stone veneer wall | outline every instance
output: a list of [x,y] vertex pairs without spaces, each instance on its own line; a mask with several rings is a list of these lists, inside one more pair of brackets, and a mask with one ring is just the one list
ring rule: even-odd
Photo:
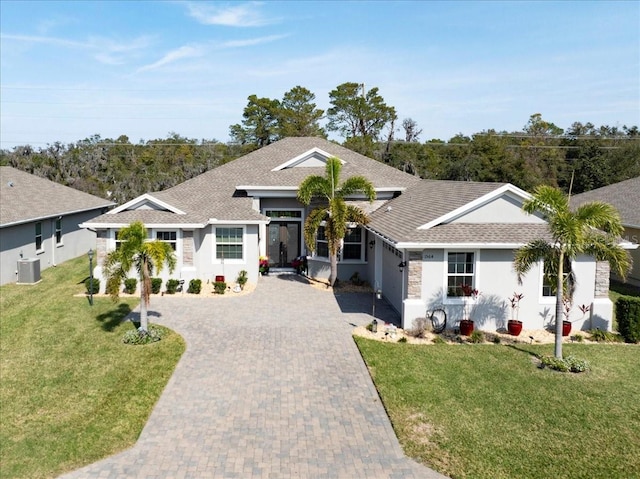
[[97,230],[96,233],[96,265],[102,265],[107,254],[108,230]]
[[183,246],[182,262],[184,266],[193,266],[194,262],[193,258],[194,248],[194,231],[183,231],[183,241],[182,248]]
[[597,298],[608,298],[609,289],[610,283],[610,264],[606,261],[596,261],[596,268],[595,287],[594,296]]
[[422,290],[422,253],[418,251],[410,251],[408,258],[408,281],[407,298],[412,299],[417,299],[421,298]]

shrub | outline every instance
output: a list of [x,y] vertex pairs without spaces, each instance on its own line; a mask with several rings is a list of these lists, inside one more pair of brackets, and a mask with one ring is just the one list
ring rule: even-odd
[[179,285],[179,280],[175,279],[168,279],[166,283],[166,293],[169,294],[175,294]]
[[137,279],[135,278],[126,278],[124,281],[124,292],[127,294],[134,294],[136,290],[137,284]]
[[485,342],[485,336],[483,332],[479,330],[474,330],[469,337],[469,342],[476,344]]
[[[577,342],[582,342],[584,341],[584,337],[581,335],[580,334],[576,334],[576,335],[571,336],[571,340]],[[593,337],[592,338],[593,340]]]
[[[100,287],[100,280],[94,277],[93,280],[89,278],[85,280],[85,284],[86,290],[88,294],[95,294],[99,293]],[[90,290],[93,289],[93,291]]]
[[355,271],[350,278],[350,281],[353,285],[358,286],[362,286],[364,283],[365,282],[361,279],[358,271]]
[[226,290],[227,285],[226,282],[222,282],[218,281],[219,282],[214,282],[214,292],[217,294],[224,294]]
[[200,294],[201,290],[202,282],[200,279],[194,279],[190,280],[189,285],[187,292],[193,294]]
[[162,283],[162,278],[151,278],[151,292],[154,294],[159,294],[161,289]]
[[589,331],[590,335],[590,339],[593,341],[602,342],[618,342],[622,341],[622,337],[619,335],[611,332],[605,331],[598,329],[593,329]]
[[409,336],[420,338],[424,338],[427,332],[431,331],[432,327],[431,323],[428,319],[423,317],[419,317],[414,319],[412,328],[406,331]]
[[628,296],[621,296],[616,302],[616,316],[618,323],[618,330],[626,342],[633,343],[640,342],[640,298]]
[[447,342],[442,338],[443,337],[437,335],[432,340],[433,343],[436,344],[443,344]]
[[244,287],[248,280],[247,274],[247,270],[241,270],[238,274],[237,278],[236,279],[236,283],[241,287],[239,288],[244,289]]
[[406,343],[408,342],[407,337],[403,336],[400,339],[399,337],[398,343]]
[[541,367],[547,367],[562,372],[573,372],[575,373],[587,371],[589,368],[589,363],[585,360],[579,359],[573,356],[568,356],[564,358],[557,358],[553,356],[544,356],[540,358],[541,362]]
[[167,334],[168,330],[165,328],[149,324],[148,331],[146,331],[139,329],[128,330],[123,337],[123,342],[126,344],[138,345],[147,344],[158,341]]

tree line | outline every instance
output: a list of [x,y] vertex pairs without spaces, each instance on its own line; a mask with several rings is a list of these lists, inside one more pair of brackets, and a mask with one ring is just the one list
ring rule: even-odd
[[214,140],[195,140],[171,133],[165,138],[132,143],[125,134],[114,140],[97,135],[69,144],[57,142],[44,148],[36,148],[26,145],[0,151],[0,162],[68,186],[122,203],[146,192],[163,190],[282,138],[294,136],[314,136],[327,138],[330,131],[339,135],[343,146],[411,174],[432,179],[509,182],[529,192],[538,185],[544,184],[579,193],[640,175],[640,132],[637,126],[614,127],[575,122],[565,130],[546,120],[538,113],[531,115],[522,130],[509,132],[487,129],[469,136],[459,134],[447,140],[433,139],[421,142],[422,131],[413,119],[405,118],[400,122],[395,108],[387,104],[376,87],[367,89],[363,83],[347,82],[329,92],[330,106],[326,112],[315,105],[315,94],[303,87],[297,85],[277,100],[250,94],[240,122],[229,127],[230,141],[225,143]]

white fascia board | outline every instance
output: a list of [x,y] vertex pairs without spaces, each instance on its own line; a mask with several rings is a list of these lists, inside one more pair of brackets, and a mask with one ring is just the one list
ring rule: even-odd
[[433,243],[411,242],[399,242],[395,245],[397,249],[442,249],[440,248],[449,249],[516,249],[524,246],[524,243],[447,243]]
[[[183,229],[188,230],[205,228],[205,224],[196,223],[192,224],[188,223],[144,223],[145,228],[149,229],[153,228],[158,229]],[[80,228],[93,229],[107,229],[122,228],[130,226],[130,222],[124,223],[99,223],[85,222],[78,225]]]
[[[328,159],[334,156],[317,147],[311,149],[280,165],[275,167],[270,171],[279,171],[285,169],[314,155],[314,154],[318,154]],[[341,163],[344,164],[346,162],[340,159]]]
[[220,220],[216,218],[210,218],[207,224],[218,225],[251,225],[255,224],[256,225],[265,224],[265,225],[270,223],[271,219],[259,220]]
[[185,213],[169,204],[158,199],[147,193],[146,193],[124,204],[109,211],[107,214],[114,214],[122,212],[127,210],[131,207],[138,204],[148,202],[155,204],[160,207],[176,214],[184,215]]
[[524,200],[531,198],[531,195],[525,191],[511,184],[506,184],[458,208],[417,228],[420,230],[425,230],[437,225],[448,222],[478,207],[488,203],[498,197],[506,193],[510,193]]

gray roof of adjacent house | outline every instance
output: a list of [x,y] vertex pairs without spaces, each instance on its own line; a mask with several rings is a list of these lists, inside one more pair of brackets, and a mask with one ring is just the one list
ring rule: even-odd
[[317,149],[331,156],[335,156],[344,161],[341,174],[342,179],[357,175],[365,176],[378,189],[403,189],[420,181],[420,179],[321,138],[306,137],[298,138],[291,137],[276,142],[161,192],[150,193],[146,195],[185,213],[181,214],[145,209],[138,209],[103,215],[91,221],[92,225],[120,223],[127,224],[137,219],[147,224],[205,224],[211,219],[222,221],[266,221],[266,217],[253,209],[253,200],[245,194],[248,189],[264,190],[285,188],[294,193],[305,178],[313,174],[325,176],[325,165],[288,168],[282,166],[313,149]]
[[[423,180],[408,189],[400,196],[389,202],[385,207],[373,212],[368,227],[396,244],[459,244],[463,243],[490,244],[524,244],[536,238],[550,239],[547,225],[538,223],[501,223],[499,217],[493,223],[468,223],[460,222],[450,223],[446,220],[437,221],[452,212],[464,207],[485,196],[503,189],[509,185],[505,183],[471,182],[432,180]],[[426,229],[420,228],[435,221],[432,226]]]
[[0,166],[0,228],[57,216],[62,216],[85,211],[110,207],[115,203],[98,197],[54,182],[8,166]]
[[623,225],[636,228],[640,228],[640,176],[623,181],[576,195],[571,198],[571,206],[578,206],[587,202],[596,201],[602,201],[610,204],[617,208],[621,216]]

